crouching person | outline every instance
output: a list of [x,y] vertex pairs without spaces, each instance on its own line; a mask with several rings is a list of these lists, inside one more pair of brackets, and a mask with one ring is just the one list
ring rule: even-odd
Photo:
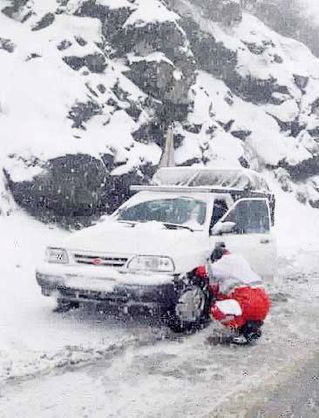
[[214,301],[211,307],[211,314],[212,318],[218,321],[228,328],[232,330],[231,337],[231,342],[238,344],[248,344],[258,339],[261,335],[261,328],[265,319],[269,312],[270,308],[270,301],[268,296],[262,285],[262,280],[250,267],[246,260],[241,256],[229,253],[224,244],[218,244],[212,254],[211,259],[212,263],[209,263],[209,285]]

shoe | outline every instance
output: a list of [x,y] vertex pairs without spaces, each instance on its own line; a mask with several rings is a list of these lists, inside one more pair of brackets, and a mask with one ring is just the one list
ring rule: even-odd
[[247,338],[243,335],[238,335],[240,336],[234,336],[231,341],[232,344],[241,345],[245,345],[249,344],[249,342]]
[[257,340],[261,337],[262,333],[263,332],[259,329],[258,329],[253,332],[247,333],[245,336],[245,337],[249,343],[255,342]]
[[244,326],[239,329],[239,334],[244,337],[247,341],[247,343],[251,343],[255,341],[260,338],[262,334],[261,327],[263,325],[262,321],[248,321]]
[[236,336],[232,338],[232,342],[233,344],[242,345],[246,345],[255,343],[261,336],[261,330],[258,330],[257,332],[246,334],[247,335],[242,335]]

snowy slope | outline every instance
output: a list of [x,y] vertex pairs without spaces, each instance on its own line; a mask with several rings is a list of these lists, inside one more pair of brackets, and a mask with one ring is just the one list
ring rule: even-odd
[[[35,158],[45,161],[51,158],[69,153],[88,153],[93,156],[98,156],[114,146],[119,148],[123,152],[132,145],[131,131],[134,127],[134,123],[124,111],[119,110],[114,116],[114,122],[109,123],[111,108],[104,102],[115,94],[109,90],[117,83],[126,83],[126,87],[134,101],[142,100],[144,95],[122,75],[118,67],[106,61],[107,68],[103,74],[79,74],[63,63],[63,54],[57,47],[62,42],[71,38],[74,42],[68,49],[68,55],[84,56],[101,52],[96,43],[101,42],[100,25],[96,19],[59,15],[53,24],[42,33],[30,31],[30,26],[25,26],[0,14],[1,36],[8,38],[17,46],[13,54],[9,54],[4,50],[0,51],[5,65],[1,66],[1,98],[2,102],[1,130],[4,136],[4,155],[15,154],[27,160]],[[76,103],[87,102],[90,97],[94,97],[94,105],[102,107],[96,111],[103,114],[97,116],[91,123],[87,133],[72,126],[72,120],[68,118],[68,114]],[[23,172],[18,163],[12,163],[10,173],[14,181],[31,178],[42,170],[39,165]],[[130,154],[132,159],[140,157],[156,162],[159,156],[159,150],[150,145],[137,144],[139,151]],[[73,38],[80,37],[84,32],[87,44],[81,47]],[[103,84],[106,92],[100,93],[97,89],[98,84]],[[114,125],[121,128],[121,135],[114,131]]]
[[318,42],[318,20],[319,13],[318,2],[315,0],[242,0],[242,4],[249,12],[253,13],[260,19],[276,31],[285,36],[293,38],[306,44],[317,57],[319,55]]
[[114,191],[121,188],[122,198],[126,198],[128,182],[147,181],[154,171],[161,155],[167,123],[173,122],[175,131],[176,160],[178,164],[193,164],[249,166],[258,170],[273,169],[284,189],[291,191],[302,201],[318,205],[318,154],[319,118],[318,113],[319,85],[318,74],[319,62],[304,45],[275,33],[254,17],[241,11],[235,1],[223,1],[220,5],[233,6],[231,23],[219,20],[219,14],[208,19],[209,3],[185,0],[163,1],[158,0],[140,1],[57,1],[12,2],[8,0],[1,3],[0,22],[0,96],[1,166],[5,171],[9,187],[18,203],[37,216],[52,219],[53,215],[92,214],[115,208]]

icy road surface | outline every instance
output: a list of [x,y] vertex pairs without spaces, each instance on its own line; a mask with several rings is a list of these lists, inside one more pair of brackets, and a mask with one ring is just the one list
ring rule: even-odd
[[66,233],[55,229],[50,229],[19,214],[6,218],[0,218],[2,263],[0,269],[0,417],[91,417],[164,417],[207,416],[240,393],[248,391],[255,393],[259,385],[279,379],[282,373],[293,372],[298,365],[312,356],[317,349],[319,333],[316,320],[319,310],[319,293],[318,254],[316,247],[302,242],[299,248],[282,253],[280,269],[281,275],[276,283],[270,285],[273,302],[272,313],[264,328],[264,336],[256,346],[250,347],[213,346],[208,339],[215,329],[213,325],[194,335],[178,337],[155,321],[145,320],[121,320],[108,317],[104,314],[84,309],[61,315],[51,312],[54,305],[50,299],[42,297],[34,279],[34,267],[41,258],[46,244]]
[[[245,391],[255,391],[258,385],[270,380],[275,383],[282,373],[293,372],[300,362],[311,355],[317,347],[318,333],[315,325],[305,327],[305,323],[318,313],[319,304],[318,293],[315,300],[311,300],[311,306],[302,304],[296,295],[273,294],[275,301],[272,316],[265,327],[264,338],[254,347],[237,347],[213,346],[208,342],[212,331],[211,327],[194,335],[175,338],[169,332],[154,325],[132,323],[128,328],[120,322],[108,320],[98,323],[99,314],[85,317],[83,312],[73,313],[60,318],[59,326],[65,332],[70,329],[70,321],[74,323],[75,329],[69,336],[77,336],[77,328],[84,329],[99,324],[94,335],[105,339],[97,347],[93,341],[90,350],[80,345],[69,347],[59,353],[60,363],[47,359],[52,368],[51,372],[36,374],[25,381],[14,379],[2,386],[0,402],[1,417],[163,417],[206,416],[222,403],[236,398],[231,394]],[[295,282],[299,294],[312,285],[312,280],[306,279]],[[82,337],[87,346],[89,334],[84,333]],[[82,367],[77,361],[83,360]],[[48,315],[48,327],[51,320]]]

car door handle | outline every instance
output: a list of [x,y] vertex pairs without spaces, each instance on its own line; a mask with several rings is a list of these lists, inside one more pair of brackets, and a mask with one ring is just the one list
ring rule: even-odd
[[262,244],[269,244],[270,243],[270,239],[268,238],[263,238],[265,239],[261,239],[260,242]]

